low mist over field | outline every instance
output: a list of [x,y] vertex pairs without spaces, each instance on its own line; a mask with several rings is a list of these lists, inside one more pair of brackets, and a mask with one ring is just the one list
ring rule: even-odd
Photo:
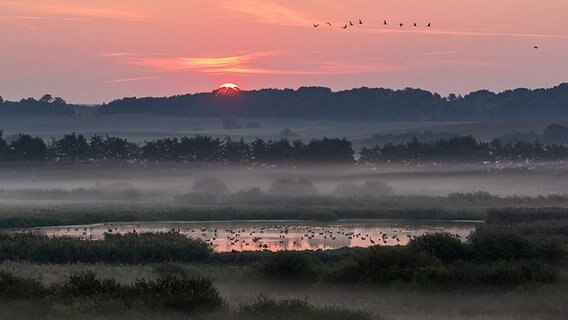
[[190,166],[175,164],[146,167],[122,165],[107,165],[103,167],[75,165],[35,166],[19,166],[0,169],[0,200],[29,202],[47,200],[123,200],[147,202],[158,201],[173,201],[176,196],[191,193],[202,193],[219,195],[254,191],[277,196],[295,196],[299,197],[322,196],[337,197],[344,196],[369,196],[373,197],[418,195],[443,196],[458,192],[462,193],[484,191],[497,196],[543,196],[551,194],[563,194],[568,188],[568,165],[561,163],[530,162],[510,164],[478,164],[383,165],[377,166],[355,165],[255,166]]

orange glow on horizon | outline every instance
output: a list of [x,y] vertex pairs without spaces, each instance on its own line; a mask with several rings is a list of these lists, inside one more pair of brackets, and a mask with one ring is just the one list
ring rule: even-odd
[[[170,1],[146,0],[142,1],[126,0],[0,0],[0,41],[3,45],[0,67],[0,95],[7,101],[30,97],[39,97],[48,92],[73,103],[101,103],[128,96],[162,96],[209,91],[229,79],[234,83],[246,83],[247,90],[266,88],[296,88],[304,86],[325,86],[337,91],[358,87],[419,88],[443,94],[464,94],[481,89],[497,91],[520,87],[527,88],[551,87],[566,81],[568,42],[568,20],[564,17],[568,7],[567,0],[529,1],[520,5],[518,0],[471,0],[389,1],[361,0],[347,3],[340,0],[313,0],[301,1],[267,0]],[[348,21],[358,22],[351,26]]]

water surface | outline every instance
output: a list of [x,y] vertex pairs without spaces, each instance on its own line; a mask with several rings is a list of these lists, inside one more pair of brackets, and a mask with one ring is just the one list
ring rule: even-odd
[[153,222],[96,224],[90,225],[38,228],[31,230],[18,230],[54,236],[67,236],[76,237],[87,240],[99,240],[104,238],[105,233],[122,234],[133,232],[178,232],[189,237],[203,240],[210,243],[215,252],[248,251],[268,250],[272,251],[293,250],[323,250],[336,249],[344,247],[367,247],[377,245],[387,246],[406,245],[413,238],[427,233],[440,232],[447,232],[458,235],[465,240],[480,222],[455,221],[365,220],[359,221],[312,222],[300,221],[265,221],[245,222],[241,221],[219,222]]

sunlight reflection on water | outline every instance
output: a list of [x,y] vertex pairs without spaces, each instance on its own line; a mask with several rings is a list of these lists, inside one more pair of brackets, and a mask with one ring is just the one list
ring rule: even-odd
[[374,220],[370,221],[341,221],[329,222],[281,221],[277,222],[269,221],[245,222],[241,221],[223,222],[152,222],[130,223],[115,223],[60,227],[35,228],[32,232],[53,236],[70,236],[88,240],[98,240],[103,239],[105,233],[152,232],[178,232],[189,237],[203,240],[211,244],[215,252],[248,251],[268,250],[272,251],[293,250],[322,250],[337,249],[343,247],[367,247],[375,245],[391,246],[398,245],[406,245],[412,238],[426,233],[439,232],[446,232],[459,235],[464,241],[479,223],[477,222],[449,221],[413,221],[391,220]]

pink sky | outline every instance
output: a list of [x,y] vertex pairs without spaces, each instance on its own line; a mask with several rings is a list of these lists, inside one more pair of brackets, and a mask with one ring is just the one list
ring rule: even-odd
[[[233,82],[245,89],[273,88],[295,88],[308,85],[327,86],[337,90],[363,86],[397,88],[418,87],[442,93],[464,93],[479,89],[501,90],[518,87],[548,87],[568,81],[568,1],[564,0],[314,0],[291,1],[209,0],[0,0],[0,95],[10,100],[51,93],[72,102],[98,103],[126,96],[163,96],[212,90],[222,83]],[[364,24],[343,30],[339,26],[362,19]],[[399,22],[405,23],[404,29],[397,26]],[[385,18],[390,26],[381,25]],[[431,21],[433,28],[424,27]],[[317,29],[311,23],[320,23]],[[419,27],[410,26],[416,21]]]

